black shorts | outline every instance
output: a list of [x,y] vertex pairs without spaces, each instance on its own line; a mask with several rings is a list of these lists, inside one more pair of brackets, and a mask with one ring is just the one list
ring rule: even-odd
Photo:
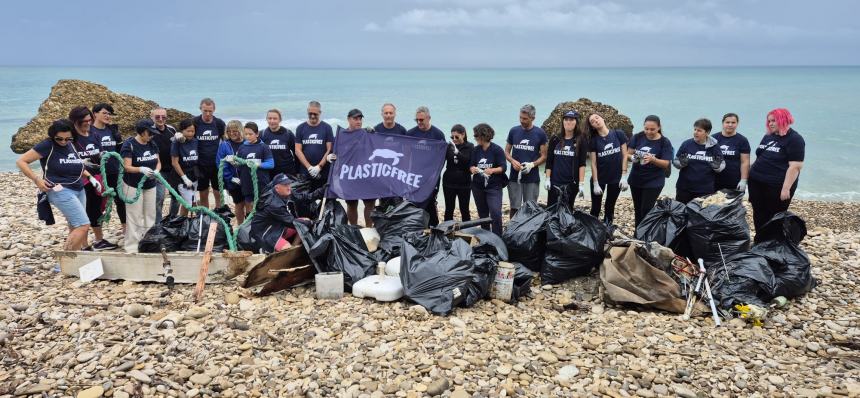
[[244,200],[244,196],[240,187],[234,187],[236,188],[228,189],[227,191],[231,198],[234,204],[241,204]]
[[219,188],[218,177],[218,168],[216,165],[202,164],[203,163],[197,165],[197,170],[199,174],[197,182],[198,184],[197,190],[200,191],[208,190],[210,186],[216,190]]

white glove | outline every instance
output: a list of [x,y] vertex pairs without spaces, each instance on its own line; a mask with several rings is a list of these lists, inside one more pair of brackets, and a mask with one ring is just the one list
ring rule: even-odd
[[534,165],[534,163],[532,162],[526,162],[522,163],[523,168],[522,171],[523,174],[527,174],[533,169]]
[[602,195],[603,193],[603,191],[600,185],[597,181],[593,181],[593,189],[592,191],[593,195],[598,196]]
[[320,167],[315,165],[316,166],[311,166],[308,170],[309,175],[314,178],[318,178],[320,174]]
[[327,155],[327,158],[326,158],[328,162],[333,162],[337,160],[337,155],[333,153],[329,153],[331,154]]
[[246,162],[252,164],[253,164],[258,167],[261,165],[262,160],[260,159],[245,159]]
[[101,192],[103,188],[101,184],[94,176],[90,176],[88,180],[93,187],[96,191],[97,192]]
[[635,153],[631,155],[629,160],[632,164],[636,164],[641,163],[641,157],[636,153]]
[[89,158],[84,158],[82,161],[82,162],[85,167],[92,168],[100,167],[100,165],[92,162]]
[[233,177],[232,179],[231,177],[231,182],[237,185],[240,185],[241,181],[238,177]]
[[224,158],[225,161],[234,166],[238,164],[235,160],[235,156],[233,155],[226,155]]
[[739,191],[745,191],[747,187],[747,179],[741,179],[738,184],[736,188]]
[[551,183],[548,177],[545,181],[544,186],[545,190],[549,191],[553,188],[552,187]]
[[179,143],[185,142],[185,138],[182,132],[176,132],[173,137],[174,141],[181,142]]
[[191,189],[193,185],[192,181],[189,179],[187,175],[182,175],[184,176],[181,176],[183,183],[187,188]]
[[152,169],[148,167],[140,167],[139,169],[141,174],[143,174],[147,177],[152,177],[155,175],[155,171]]
[[619,183],[619,187],[621,191],[627,191],[629,187],[624,175],[622,175],[622,178]]
[[579,199],[583,199],[585,195],[585,190],[584,183],[580,182],[578,185],[578,191],[577,198]]
[[451,145],[453,149],[453,154],[455,154],[455,155],[459,154],[459,151],[456,145],[452,143],[451,144]]

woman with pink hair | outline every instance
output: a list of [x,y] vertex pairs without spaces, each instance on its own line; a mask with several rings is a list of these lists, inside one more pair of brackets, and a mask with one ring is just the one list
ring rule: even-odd
[[753,209],[753,218],[756,231],[776,214],[788,209],[796,189],[805,154],[805,142],[802,136],[790,127],[794,122],[794,118],[786,108],[777,108],[767,113],[766,126],[766,133],[756,150],[756,159],[750,168],[748,185],[749,193],[749,200]]

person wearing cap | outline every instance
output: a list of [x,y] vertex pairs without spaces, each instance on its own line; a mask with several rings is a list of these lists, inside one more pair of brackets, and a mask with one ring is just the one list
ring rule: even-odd
[[334,135],[331,125],[321,120],[321,104],[316,101],[310,101],[307,108],[307,121],[300,124],[296,129],[296,138],[295,153],[301,174],[312,181],[311,186],[316,187],[322,186],[327,180],[330,167],[326,157],[332,150]]
[[579,113],[573,110],[564,113],[562,117],[562,125],[560,130],[549,139],[545,172],[546,179],[544,185],[548,192],[547,206],[551,206],[557,202],[562,189],[571,189],[576,186],[576,191],[569,191],[567,206],[573,209],[575,199],[584,197],[585,158],[587,153],[587,147],[588,137],[582,133],[579,124]]
[[297,171],[296,166],[297,160],[294,152],[295,150],[296,138],[293,132],[285,127],[281,126],[282,116],[280,110],[274,108],[267,111],[266,119],[267,123],[267,128],[262,131],[260,135],[260,140],[268,146],[272,154],[274,161],[274,167],[268,171],[270,178],[280,173],[284,173],[295,176]]
[[714,193],[716,177],[724,169],[725,165],[720,148],[717,145],[717,140],[709,135],[713,125],[708,119],[702,118],[694,122],[693,137],[681,143],[672,164],[680,170],[676,186],[676,200],[685,204],[698,197],[703,197]]
[[293,180],[284,174],[277,174],[261,194],[260,199],[257,204],[255,214],[251,222],[250,236],[257,246],[254,251],[269,253],[285,249],[296,243],[297,235],[295,228],[296,223],[310,225],[311,219],[302,216],[300,209],[308,208],[308,204],[322,198],[327,187],[326,184],[312,192],[294,192],[291,188]]
[[396,115],[396,107],[390,103],[385,103],[381,109],[381,114],[383,121],[374,127],[375,132],[384,134],[407,135],[407,129],[395,121]]
[[[37,144],[18,158],[16,164],[23,174],[34,182],[35,186],[46,195],[49,203],[62,213],[68,223],[69,232],[64,246],[65,250],[77,251],[86,246],[90,222],[86,212],[86,197],[83,182],[88,181],[100,188],[99,183],[86,169],[82,159],[73,146],[73,124],[70,120],[62,119],[53,122],[47,131],[47,138]],[[38,160],[41,164],[43,171],[39,177],[29,165]]]
[[209,196],[210,188],[212,186],[217,208],[221,206],[222,200],[219,189],[218,176],[218,166],[215,161],[220,143],[226,129],[226,125],[224,121],[214,116],[215,108],[215,102],[210,98],[205,98],[200,101],[200,115],[194,118],[195,132],[198,143],[198,150],[200,158],[198,169],[200,173],[198,181],[198,190],[200,198],[200,206],[209,207]]
[[[159,147],[159,158],[162,166],[161,173],[171,187],[176,187],[182,182],[178,180],[173,172],[173,168],[171,155],[172,143],[180,138],[182,134],[177,132],[175,128],[167,123],[167,110],[161,107],[156,107],[150,111],[150,117],[153,121],[159,133],[153,136],[152,141]],[[163,207],[166,197],[170,196],[168,216],[176,216],[179,211],[179,201],[168,193],[165,184],[164,186],[159,180],[156,184],[156,223],[160,223],[163,216]]]
[[[172,143],[171,152],[171,161],[173,168],[172,174],[174,174],[172,179],[179,182],[171,185],[181,196],[184,200],[190,204],[192,203],[196,192],[197,170],[197,165],[199,160],[198,147],[198,142],[195,135],[193,119],[188,118],[183,120],[179,123],[179,129],[182,136]],[[182,208],[179,213],[182,216],[188,216],[188,209]]]
[[[362,127],[363,119],[363,113],[357,109],[352,109],[347,113],[348,128],[339,130],[337,134],[366,134],[369,132]],[[345,200],[347,207],[347,220],[350,225],[357,225],[358,221],[358,200]],[[362,199],[364,207],[363,212],[365,227],[372,227],[373,223],[371,218],[371,214],[376,203],[376,198]],[[337,158],[337,147],[335,147],[333,153],[330,153],[327,158],[329,162],[335,162]],[[349,150],[347,147],[345,150]]]
[[[445,141],[444,133],[439,129],[431,124],[431,117],[429,108],[425,106],[421,106],[417,108],[415,117],[416,127],[407,131],[406,135],[408,136],[430,140],[434,140]],[[417,207],[424,209],[430,215],[429,226],[436,226],[439,222],[437,206],[437,200],[439,189],[439,184],[437,180],[437,184],[429,198],[422,202],[414,203]],[[440,168],[436,173],[442,173]]]
[[124,250],[129,253],[138,253],[138,244],[145,234],[155,223],[156,203],[156,176],[161,168],[158,146],[151,140],[159,132],[151,119],[142,119],[135,124],[136,135],[126,140],[121,147],[120,154],[123,158],[125,171],[120,189],[126,198],[136,198],[138,185],[146,177],[142,185],[140,194],[135,202],[127,205],[126,210],[127,224],[125,233]]
[[247,165],[240,165],[237,167],[239,174],[241,188],[244,201],[244,208],[245,214],[249,214],[254,207],[254,195],[255,185],[251,174],[255,172],[257,181],[256,188],[259,195],[271,180],[269,172],[275,165],[270,146],[261,140],[257,124],[253,122],[247,122],[244,127],[244,135],[245,141],[239,148],[235,157],[257,165],[256,171],[252,171],[251,167]]
[[621,130],[616,129],[610,130],[601,115],[591,112],[584,121],[584,134],[590,138],[589,148],[592,174],[590,181],[591,197],[591,209],[590,214],[596,218],[600,216],[604,193],[606,197],[605,209],[603,221],[607,226],[611,226],[614,221],[615,204],[621,191],[625,191],[629,188],[626,180],[627,168],[627,135]]
[[533,124],[536,113],[535,107],[529,103],[520,108],[519,116],[520,124],[511,128],[506,141],[505,154],[507,161],[511,163],[510,180],[508,188],[510,207],[510,217],[512,218],[523,203],[530,201],[537,201],[539,193],[540,179],[539,172],[530,173],[546,161],[548,139],[544,130]]
[[[89,128],[90,133],[99,137],[100,147],[100,158],[103,157],[105,152],[118,152],[119,146],[123,140],[119,130],[119,126],[111,123],[114,115],[114,109],[110,104],[104,103],[98,103],[92,107],[93,121]],[[105,173],[102,177],[102,185],[116,188],[119,181],[119,161],[115,158],[109,157],[105,166]],[[118,196],[114,196],[114,205],[121,224],[123,232],[126,224],[125,204]],[[100,239],[92,245],[93,249],[98,251],[119,248],[116,244]],[[100,202],[100,206],[103,206],[103,202],[110,199],[103,197]]]

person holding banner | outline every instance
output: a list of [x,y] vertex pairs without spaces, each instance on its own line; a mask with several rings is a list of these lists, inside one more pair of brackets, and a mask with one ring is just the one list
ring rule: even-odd
[[396,108],[392,103],[387,103],[382,106],[381,115],[384,120],[373,128],[376,133],[389,134],[406,135],[407,131],[404,127],[395,121],[396,113]]
[[523,203],[530,201],[537,201],[539,193],[540,179],[539,172],[531,173],[533,169],[537,168],[546,161],[548,139],[543,129],[533,124],[536,113],[535,107],[529,103],[520,108],[519,118],[520,125],[512,127],[509,132],[505,149],[506,158],[513,165],[509,175],[511,180],[508,190],[510,202],[510,217],[512,218]]
[[[405,133],[408,136],[430,140],[446,141],[442,131],[431,124],[431,118],[429,108],[425,106],[419,106],[416,111],[415,121],[417,125]],[[429,226],[435,226],[439,224],[437,205],[437,199],[439,188],[437,185],[430,197],[426,200],[418,203],[414,203],[417,207],[422,208],[430,214]],[[437,173],[442,171],[440,168]]]
[[[348,112],[347,118],[348,120],[348,128],[339,131],[338,134],[367,134],[367,130],[362,128],[363,118],[363,113],[357,109],[353,109]],[[358,199],[344,201],[347,203],[347,220],[350,225],[357,225],[358,221]],[[376,203],[376,198],[370,198],[368,199],[363,199],[364,208],[363,215],[365,227],[372,227],[373,223],[371,217],[371,213]],[[338,157],[333,153],[328,155],[328,162],[334,162]]]
[[476,142],[470,161],[470,171],[472,175],[471,186],[477,209],[479,218],[484,218],[489,216],[492,220],[491,231],[500,236],[502,235],[502,189],[507,185],[506,168],[506,158],[504,150],[492,141],[494,134],[492,127],[485,123],[480,123],[473,128],[474,137]]

